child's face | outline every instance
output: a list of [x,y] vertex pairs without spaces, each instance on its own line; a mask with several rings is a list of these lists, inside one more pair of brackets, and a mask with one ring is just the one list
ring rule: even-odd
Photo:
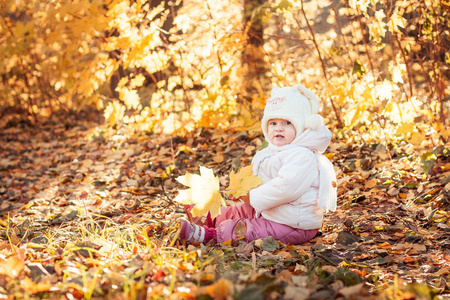
[[269,141],[273,144],[277,146],[283,146],[291,143],[294,139],[296,135],[296,130],[294,126],[290,121],[282,119],[270,119],[268,122],[268,128],[267,130]]

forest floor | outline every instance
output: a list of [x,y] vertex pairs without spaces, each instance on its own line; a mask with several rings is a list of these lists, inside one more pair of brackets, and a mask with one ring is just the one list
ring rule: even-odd
[[321,235],[302,245],[286,245],[269,238],[251,243],[232,241],[222,244],[184,244],[175,239],[177,219],[184,216],[183,207],[172,200],[183,186],[174,179],[187,172],[198,173],[198,166],[212,167],[223,188],[227,184],[230,171],[249,164],[253,156],[263,143],[261,132],[209,129],[202,129],[183,137],[150,135],[125,128],[111,129],[97,123],[71,118],[61,122],[49,122],[35,126],[18,122],[12,119],[2,121],[0,135],[0,298],[101,299],[433,299],[450,299],[450,152],[448,147],[431,147],[421,153],[405,142],[365,141],[360,138],[334,139],[326,153],[335,166],[338,178],[338,211],[326,213]]

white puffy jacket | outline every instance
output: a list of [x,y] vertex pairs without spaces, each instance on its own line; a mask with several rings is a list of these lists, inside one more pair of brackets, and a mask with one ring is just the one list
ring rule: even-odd
[[296,228],[307,230],[321,228],[323,219],[324,209],[336,210],[336,179],[333,167],[326,157],[322,155],[330,143],[332,134],[324,124],[317,130],[313,131],[308,129],[294,139],[292,143],[284,146],[278,147],[270,143],[268,147],[256,153],[252,161],[254,175],[262,177],[264,181],[262,185],[250,191],[250,203],[258,214],[269,220]]

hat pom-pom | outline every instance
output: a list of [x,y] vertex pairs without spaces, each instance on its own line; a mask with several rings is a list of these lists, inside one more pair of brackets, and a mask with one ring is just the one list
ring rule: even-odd
[[322,124],[323,122],[323,118],[318,114],[314,114],[310,116],[305,120],[305,129],[318,130]]

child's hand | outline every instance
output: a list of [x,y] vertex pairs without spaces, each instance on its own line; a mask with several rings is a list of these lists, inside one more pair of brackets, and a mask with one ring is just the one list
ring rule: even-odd
[[241,201],[242,201],[248,205],[250,205],[250,201],[249,194],[248,192],[247,195],[243,196],[240,197]]
[[230,194],[231,195],[228,195],[230,200],[235,201],[242,201],[247,204],[250,205],[249,196],[249,194],[245,195],[246,196],[241,196],[237,198]]
[[239,201],[240,199],[233,196],[234,195],[229,194],[228,196],[230,200],[235,201]]

